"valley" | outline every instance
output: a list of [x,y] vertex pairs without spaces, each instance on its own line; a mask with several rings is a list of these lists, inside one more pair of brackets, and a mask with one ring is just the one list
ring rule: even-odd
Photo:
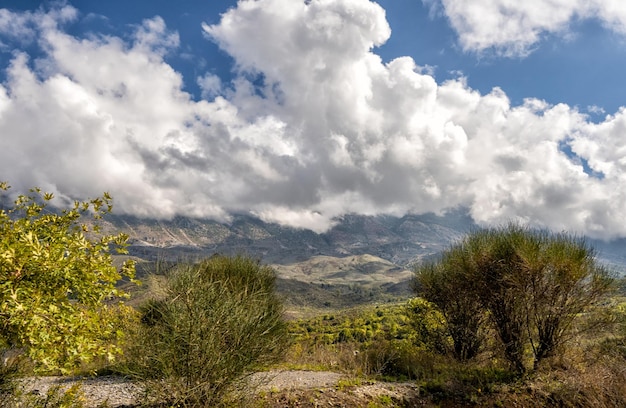
[[[391,302],[406,299],[412,295],[409,284],[414,264],[437,258],[438,254],[467,233],[478,228],[466,211],[457,210],[442,214],[407,215],[402,217],[347,215],[337,220],[336,225],[325,233],[319,234],[309,230],[298,229],[265,222],[247,215],[235,215],[228,224],[211,220],[177,217],[171,220],[157,220],[118,215],[108,216],[103,225],[104,232],[122,231],[129,235],[129,250],[131,255],[150,263],[158,261],[173,262],[207,257],[217,254],[230,255],[245,254],[272,266],[277,272],[278,279],[277,286],[289,309],[296,311],[341,308],[370,303]],[[626,239],[607,242],[589,240],[600,260],[619,274],[626,272]]]

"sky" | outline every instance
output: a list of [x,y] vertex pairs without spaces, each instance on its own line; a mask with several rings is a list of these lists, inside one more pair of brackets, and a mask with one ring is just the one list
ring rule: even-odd
[[231,214],[251,214],[266,221],[324,232],[344,214],[417,214],[463,208],[481,225],[495,225],[513,221],[605,239],[626,237],[626,83],[626,2],[611,0],[473,0],[269,0],[213,1],[209,0],[57,1],[0,0],[0,179],[10,182],[14,194],[36,186],[53,193],[61,203],[99,196],[106,190],[114,197],[115,213],[165,219],[178,215],[229,221]]

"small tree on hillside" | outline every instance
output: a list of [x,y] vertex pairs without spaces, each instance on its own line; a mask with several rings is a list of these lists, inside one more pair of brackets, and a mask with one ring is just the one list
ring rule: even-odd
[[[608,271],[596,262],[594,250],[582,239],[566,234],[555,234],[542,230],[534,230],[514,224],[503,227],[476,231],[445,252],[438,263],[417,267],[415,286],[423,297],[439,306],[448,320],[449,331],[456,344],[473,344],[472,340],[486,322],[480,319],[486,315],[502,342],[505,355],[515,370],[525,372],[524,353],[527,344],[532,349],[535,367],[544,359],[553,355],[567,340],[576,318],[602,299],[611,287],[612,279]],[[464,357],[462,353],[456,353],[457,357]],[[472,319],[471,314],[481,317]]]
[[[135,265],[129,261],[122,266],[121,273],[112,265],[111,246],[118,252],[123,253],[127,237],[123,235],[101,235],[96,223],[79,223],[81,216],[90,212],[96,220],[111,211],[111,197],[107,194],[87,202],[76,202],[72,208],[58,213],[47,210],[47,204],[54,196],[33,188],[30,195],[20,195],[11,208],[0,210],[0,348],[22,348],[35,363],[38,369],[68,372],[79,364],[97,357],[113,357],[119,350],[116,344],[121,335],[112,316],[112,300],[119,299],[125,295],[115,285],[123,276],[133,278]],[[5,183],[0,183],[0,189],[6,191],[10,187]]]

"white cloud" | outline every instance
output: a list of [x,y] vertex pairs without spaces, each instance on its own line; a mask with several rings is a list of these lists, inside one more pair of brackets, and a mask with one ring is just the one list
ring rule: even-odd
[[[0,7],[0,35],[19,42],[23,45],[27,45],[36,39],[38,32],[43,29],[53,29],[60,25],[76,20],[78,13],[77,9],[61,2],[56,7],[46,13],[42,7],[33,12],[27,11],[20,13],[15,13]],[[0,41],[2,48],[8,47]]]
[[596,19],[608,28],[622,34],[626,34],[626,3],[619,0],[530,0],[520,1],[498,0],[421,0],[426,4],[446,15],[453,29],[458,33],[461,46],[465,51],[478,52],[493,50],[497,53],[506,56],[524,56],[531,52],[546,34],[569,36],[571,24],[577,20]]
[[[287,0],[263,0],[241,3],[224,15],[220,23],[203,29],[236,60],[238,76],[231,86],[223,86],[209,73],[197,79],[209,100],[194,101],[183,90],[182,76],[164,61],[164,53],[176,46],[178,37],[157,18],[143,22],[130,43],[115,37],[75,38],[54,24],[36,26],[33,31],[45,54],[34,63],[24,54],[17,54],[7,68],[7,80],[0,88],[0,152],[0,175],[20,190],[37,185],[69,199],[93,196],[108,190],[116,199],[116,210],[141,215],[168,217],[178,214],[226,220],[232,212],[251,212],[265,219],[321,231],[333,224],[333,219],[347,213],[371,214],[440,211],[466,205],[478,222],[497,223],[517,218],[554,228],[586,232],[599,237],[626,236],[626,193],[623,188],[626,172],[621,137],[626,129],[626,113],[622,111],[595,125],[574,108],[531,99],[513,107],[505,93],[497,88],[485,96],[468,87],[463,77],[440,84],[408,56],[384,64],[371,50],[391,35],[381,7],[365,0],[317,0],[308,4]],[[565,144],[578,157],[569,157],[562,151]],[[602,178],[584,172],[584,162]],[[61,19],[50,12],[45,19]]]
[[605,109],[599,106],[595,105],[589,105],[591,106],[587,106],[587,111],[590,113],[598,115],[601,115],[606,113]]
[[201,89],[202,93],[202,98],[207,99],[212,99],[216,96],[222,93],[222,86],[221,79],[216,75],[209,73],[204,75],[197,78],[197,83]]
[[180,39],[178,33],[174,32],[169,32],[166,27],[164,20],[161,17],[157,16],[154,18],[149,20],[145,20],[142,25],[138,27],[134,35],[135,41],[134,47],[140,49],[163,56],[170,50],[179,46]]

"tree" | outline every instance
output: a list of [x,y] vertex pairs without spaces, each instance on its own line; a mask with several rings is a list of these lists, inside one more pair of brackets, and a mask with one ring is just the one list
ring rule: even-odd
[[197,263],[180,263],[167,272],[163,284],[153,292],[159,294],[141,307],[141,322],[127,355],[129,359],[128,371],[140,379],[148,381],[149,389],[155,390],[159,399],[176,406],[213,406],[220,403],[223,398],[241,378],[259,366],[277,361],[286,349],[287,335],[282,303],[275,292],[276,275],[273,269],[247,257],[215,256]]
[[524,353],[528,344],[532,350],[535,368],[544,359],[554,355],[569,338],[575,321],[581,314],[600,302],[611,287],[613,280],[609,271],[597,262],[594,251],[583,239],[564,233],[556,234],[543,230],[530,229],[514,223],[503,227],[479,230],[470,234],[443,254],[439,262],[417,267],[414,287],[422,296],[439,306],[448,321],[449,332],[456,345],[467,348],[470,352],[456,352],[457,357],[471,357],[476,351],[477,332],[490,321],[502,344],[505,356],[517,372],[526,371]]
[[[126,261],[119,272],[113,264],[111,252],[125,253],[126,235],[101,235],[97,221],[112,209],[112,199],[106,192],[103,197],[84,202],[75,202],[71,208],[58,213],[47,208],[54,195],[33,188],[30,195],[21,195],[7,208],[0,210],[0,348],[22,349],[35,362],[37,370],[60,370],[66,374],[80,364],[98,357],[112,358],[120,350],[117,343],[122,334],[115,325],[116,301],[122,299],[126,294],[115,286],[122,277],[134,278],[134,262]],[[78,221],[89,212],[94,220],[85,224]],[[6,183],[0,183],[0,189],[6,191],[10,188]]]

